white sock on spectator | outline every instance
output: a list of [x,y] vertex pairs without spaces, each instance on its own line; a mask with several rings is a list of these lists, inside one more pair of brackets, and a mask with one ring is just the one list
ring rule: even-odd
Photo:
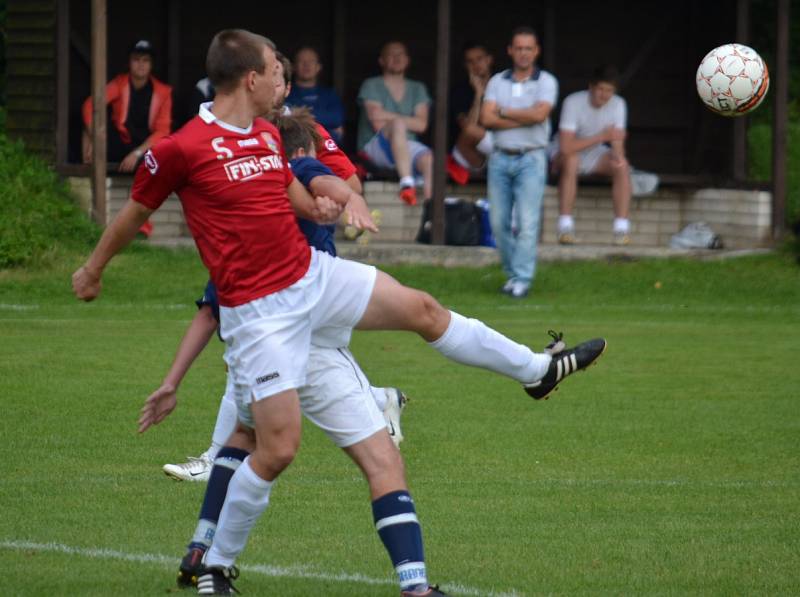
[[399,183],[401,188],[404,188],[411,187],[415,186],[415,181],[413,176],[403,176],[405,177],[401,177]]
[[451,153],[452,156],[455,162],[467,169],[471,168],[470,164],[460,151],[458,148],[454,148]]
[[613,232],[615,233],[626,234],[630,232],[630,221],[626,218],[615,218],[613,224]]
[[574,232],[574,220],[572,215],[560,215],[558,222],[558,228],[559,232]]
[[449,326],[440,338],[429,344],[443,355],[459,363],[484,368],[512,378],[522,383],[531,383],[542,378],[547,371],[551,361],[550,355],[535,353],[525,346],[513,341],[487,326],[479,320],[468,318],[451,311],[451,320]]
[[237,469],[231,479],[212,544],[204,559],[205,566],[231,566],[246,544],[249,533],[259,517],[268,506],[271,488],[273,483],[260,478],[250,466],[248,457]]
[[237,419],[237,408],[234,400],[229,397],[227,392],[223,397],[219,407],[218,413],[213,433],[211,446],[207,452],[208,457],[213,461],[219,451],[224,445],[236,427]]

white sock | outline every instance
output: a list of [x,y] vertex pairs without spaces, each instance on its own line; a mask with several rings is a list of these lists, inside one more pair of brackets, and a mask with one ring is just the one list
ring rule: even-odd
[[206,453],[213,462],[218,452],[224,445],[236,428],[238,413],[235,401],[226,393],[221,400],[213,433],[211,446]]
[[615,218],[613,224],[613,232],[616,233],[626,234],[630,232],[630,223],[629,219],[625,218]]
[[544,376],[551,362],[550,354],[535,353],[528,348],[509,339],[487,326],[479,320],[464,317],[451,311],[451,320],[447,329],[440,338],[429,344],[446,357],[463,364],[484,368],[512,378],[522,383],[531,383],[540,379]]
[[558,228],[559,232],[574,232],[574,220],[572,215],[560,215],[558,221]]
[[273,483],[260,478],[250,466],[248,456],[238,468],[231,479],[223,507],[219,519],[211,548],[205,555],[204,562],[207,566],[215,566],[230,567],[246,544],[249,533],[263,511],[267,508]]
[[416,186],[415,185],[415,180],[413,176],[403,176],[402,178],[401,176],[399,183],[401,188],[412,187]]
[[379,410],[379,411],[383,412],[387,402],[388,398],[386,394],[385,388],[371,386],[371,391],[374,400]]
[[451,153],[451,155],[456,163],[467,169],[471,169],[471,166],[467,159],[465,158],[458,148],[454,148]]

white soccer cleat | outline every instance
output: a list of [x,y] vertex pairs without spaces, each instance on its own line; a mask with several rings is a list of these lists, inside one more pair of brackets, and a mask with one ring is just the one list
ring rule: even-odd
[[165,464],[162,469],[166,475],[175,479],[185,481],[207,482],[213,467],[213,461],[206,452],[197,457],[188,457],[188,462],[177,464]]
[[383,390],[387,398],[386,404],[383,411],[383,415],[386,421],[387,429],[392,440],[398,448],[403,439],[400,423],[401,414],[409,398],[400,390],[396,388],[384,388]]

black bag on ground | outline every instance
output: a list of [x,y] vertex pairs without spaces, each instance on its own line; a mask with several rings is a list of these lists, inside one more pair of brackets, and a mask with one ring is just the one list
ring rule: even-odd
[[[445,198],[445,244],[455,246],[479,246],[481,234],[479,209],[470,201],[451,198]],[[416,238],[417,243],[431,244],[432,226],[432,211],[433,207],[431,199],[423,202],[422,222]]]

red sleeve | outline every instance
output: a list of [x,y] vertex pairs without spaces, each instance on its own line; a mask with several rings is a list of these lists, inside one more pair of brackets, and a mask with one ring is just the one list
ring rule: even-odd
[[356,169],[345,153],[341,150],[326,129],[321,125],[317,123],[317,129],[322,137],[322,141],[316,146],[317,159],[333,171],[335,175],[345,181],[356,173]]
[[170,194],[182,187],[188,172],[185,158],[175,138],[170,136],[162,139],[152,148],[145,153],[144,158],[136,173],[131,193],[131,198],[150,209],[157,210]]

